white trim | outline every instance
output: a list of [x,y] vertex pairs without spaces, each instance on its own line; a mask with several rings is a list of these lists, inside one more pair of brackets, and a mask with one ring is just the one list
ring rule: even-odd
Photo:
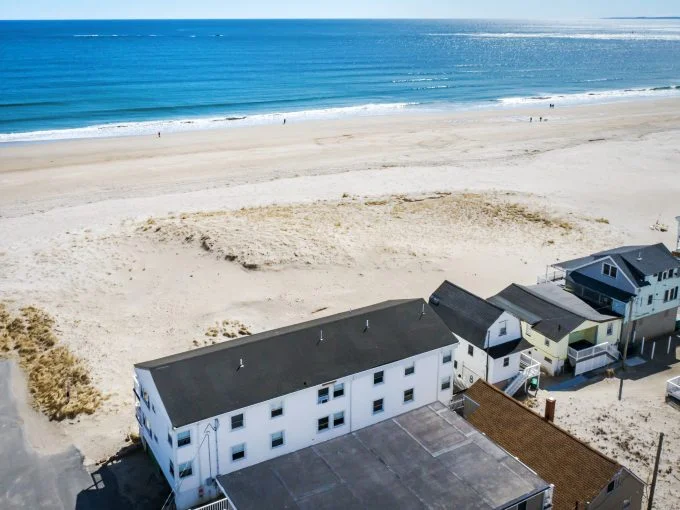
[[[604,257],[573,268],[565,269],[565,271],[572,271],[584,268],[597,263],[602,263],[607,259],[611,261],[611,262],[624,277],[632,286],[636,291],[636,293],[640,291],[640,289],[626,274],[610,255]],[[555,266],[559,267],[559,264],[555,264]]]

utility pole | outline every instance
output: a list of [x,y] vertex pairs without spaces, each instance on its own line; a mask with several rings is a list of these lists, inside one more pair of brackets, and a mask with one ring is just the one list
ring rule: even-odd
[[662,448],[664,436],[664,432],[660,432],[659,441],[655,463],[654,468],[653,477],[650,489],[650,493],[648,499],[648,505],[647,509],[652,510],[653,506],[653,501],[656,483],[657,481],[658,470]]

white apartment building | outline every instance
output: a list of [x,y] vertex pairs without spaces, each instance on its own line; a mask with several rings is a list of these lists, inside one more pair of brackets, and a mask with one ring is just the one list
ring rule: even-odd
[[421,299],[388,302],[135,365],[136,414],[143,443],[150,450],[173,490],[177,509],[184,510],[221,496],[215,478],[346,434],[437,401],[448,404],[452,395],[453,361],[458,341],[438,315]]

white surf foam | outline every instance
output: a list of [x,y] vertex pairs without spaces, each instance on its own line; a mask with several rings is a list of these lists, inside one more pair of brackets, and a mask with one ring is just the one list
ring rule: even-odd
[[504,33],[482,32],[476,33],[429,33],[428,36],[439,37],[458,37],[481,38],[519,39],[524,38],[530,39],[541,38],[566,39],[619,40],[661,41],[680,41],[680,34],[652,33],[638,33],[634,32],[628,33],[621,32],[611,33],[549,33],[527,32],[508,32]]

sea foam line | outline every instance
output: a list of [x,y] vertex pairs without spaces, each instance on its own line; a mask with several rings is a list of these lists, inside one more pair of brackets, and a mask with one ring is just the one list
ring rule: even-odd
[[538,38],[569,39],[617,40],[666,41],[680,41],[680,34],[651,34],[629,33],[547,33],[515,32],[500,33],[486,32],[479,32],[477,33],[429,33],[425,35],[436,37],[458,37],[479,38],[520,39],[527,38],[531,39]]

